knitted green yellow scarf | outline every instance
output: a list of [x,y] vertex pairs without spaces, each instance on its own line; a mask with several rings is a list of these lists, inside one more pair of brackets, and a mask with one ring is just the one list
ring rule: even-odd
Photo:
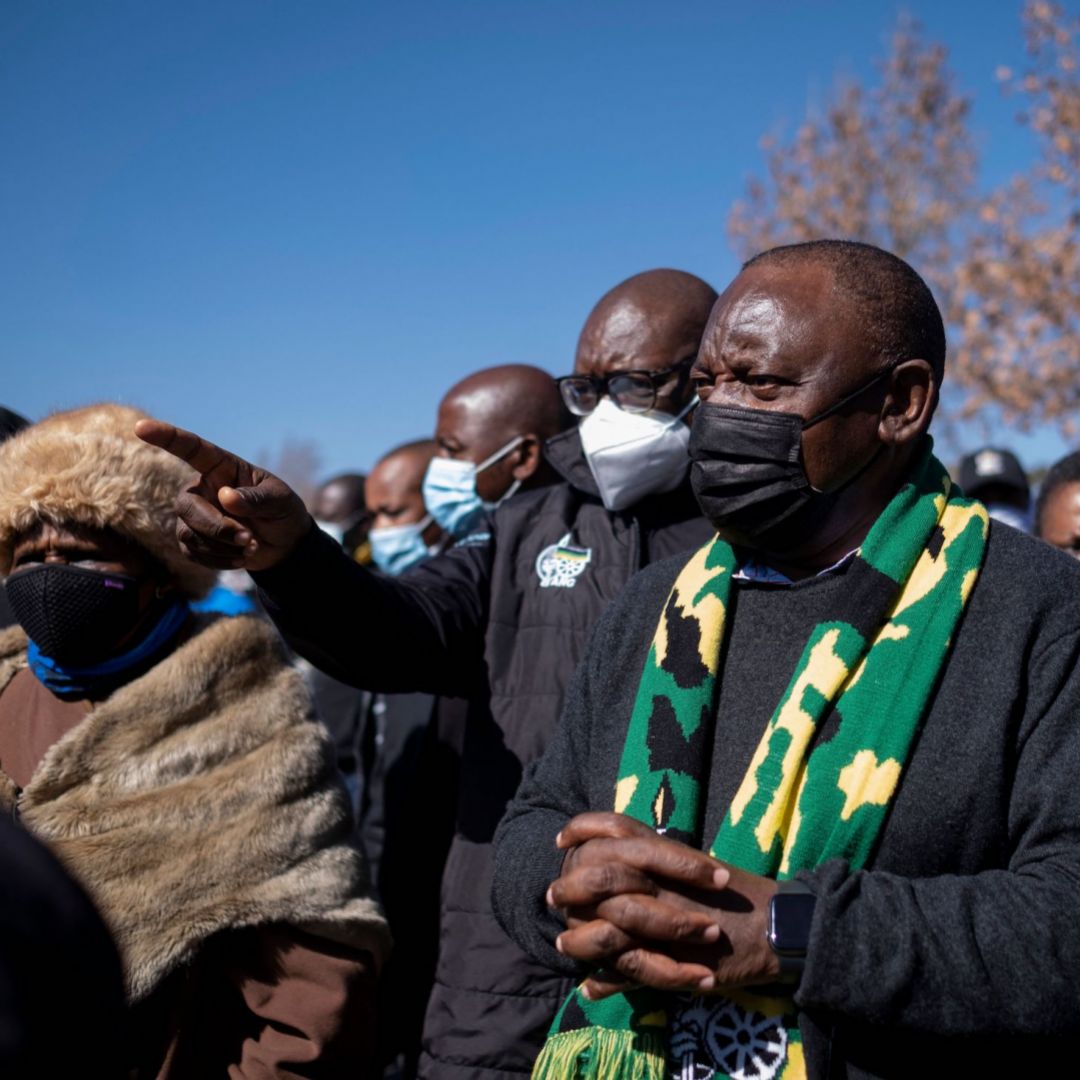
[[[882,513],[848,568],[835,612],[815,627],[709,851],[715,857],[761,875],[782,879],[836,857],[857,868],[867,863],[900,781],[905,761],[948,653],[950,642],[982,564],[988,525],[985,508],[951,490],[948,475],[928,445],[909,479]],[[557,1016],[532,1076],[548,1080],[660,1080],[665,1077],[795,1080],[806,1075],[793,1000],[734,991],[694,998],[641,989],[592,1003],[575,990]],[[736,562],[732,549],[718,537],[696,552],[678,576],[659,620],[638,689],[619,768],[614,809],[701,848],[701,816],[709,777],[701,772],[713,742],[718,672],[730,585]],[[815,742],[817,726],[832,709],[840,720],[833,738]]]

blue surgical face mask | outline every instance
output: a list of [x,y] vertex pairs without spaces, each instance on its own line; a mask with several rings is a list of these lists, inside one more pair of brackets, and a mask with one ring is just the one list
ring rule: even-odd
[[517,491],[522,481],[515,480],[497,503],[489,503],[482,500],[476,490],[477,475],[500,460],[522,443],[524,437],[519,435],[479,464],[461,460],[437,457],[430,461],[423,483],[423,496],[426,507],[443,531],[455,538],[462,537],[477,525],[485,513],[493,510]]
[[396,576],[422,561],[432,553],[422,536],[434,518],[429,514],[418,523],[372,528],[368,535],[374,562],[386,574]]

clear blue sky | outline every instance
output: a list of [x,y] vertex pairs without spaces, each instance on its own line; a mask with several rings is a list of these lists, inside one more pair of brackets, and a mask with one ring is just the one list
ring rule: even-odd
[[[326,473],[369,465],[392,444],[430,432],[438,398],[461,375],[496,362],[529,362],[565,374],[583,317],[605,289],[636,271],[663,264],[691,270],[722,287],[736,268],[724,234],[727,209],[760,164],[759,137],[826,98],[838,75],[868,76],[901,5],[870,0],[767,0],[739,5],[721,0],[546,2],[311,2],[6,0],[0,8],[0,354],[4,381],[0,400],[35,419],[53,408],[102,399],[127,400],[250,455],[277,449],[285,438],[316,440]],[[962,86],[975,95],[975,123],[989,180],[1006,177],[1028,151],[993,80],[997,64],[1023,65],[1018,2],[916,2],[905,5],[949,49]],[[1036,464],[1061,449],[1056,439],[1026,443]]]

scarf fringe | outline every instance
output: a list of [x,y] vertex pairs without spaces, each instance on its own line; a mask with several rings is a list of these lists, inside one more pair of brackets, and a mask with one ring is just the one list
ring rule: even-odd
[[649,1033],[589,1027],[554,1034],[548,1038],[533,1068],[531,1080],[664,1080],[666,1055],[664,1029]]

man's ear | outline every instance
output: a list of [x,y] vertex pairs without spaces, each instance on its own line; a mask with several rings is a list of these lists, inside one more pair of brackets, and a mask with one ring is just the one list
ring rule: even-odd
[[936,376],[931,365],[923,359],[912,359],[901,362],[891,374],[888,392],[882,406],[879,422],[879,438],[884,443],[899,446],[917,440],[926,432],[937,403],[938,386]]
[[522,438],[522,442],[512,451],[514,464],[510,472],[516,481],[524,482],[533,476],[541,466],[543,460],[541,451],[542,443],[539,437],[534,434],[525,434]]

